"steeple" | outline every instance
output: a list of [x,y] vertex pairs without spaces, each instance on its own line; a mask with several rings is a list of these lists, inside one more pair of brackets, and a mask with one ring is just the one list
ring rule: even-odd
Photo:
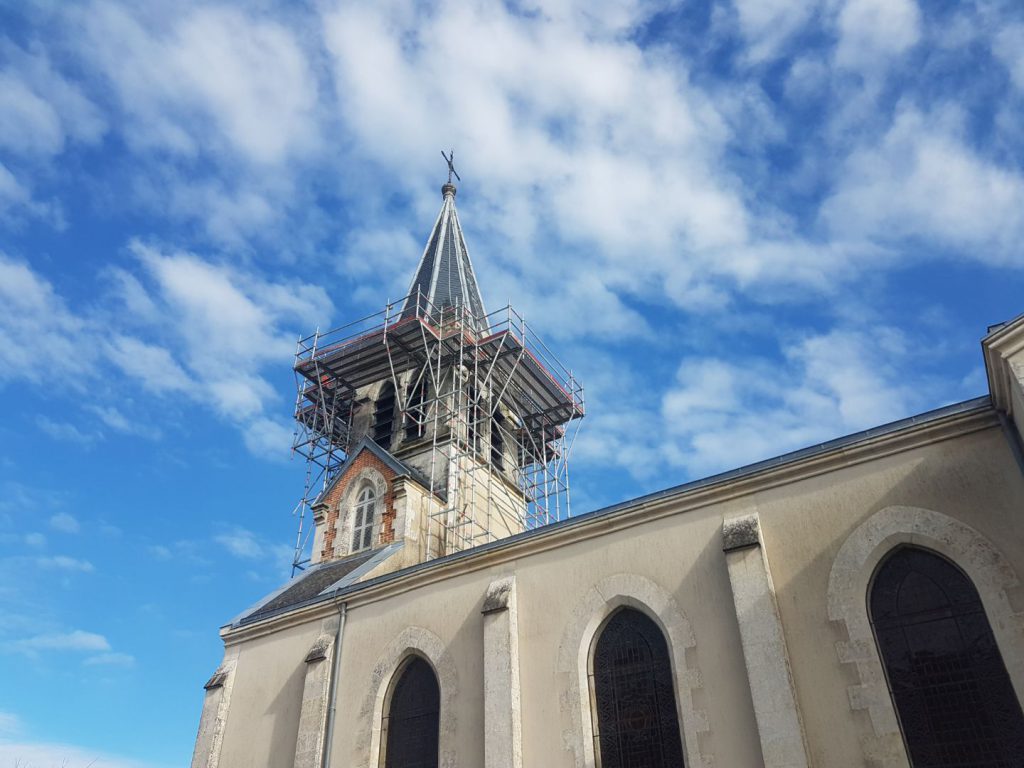
[[[487,317],[455,206],[457,174],[447,154],[449,178],[442,188],[442,205],[398,318],[390,303],[385,310],[328,332],[318,332],[299,342],[295,364],[299,384],[294,415],[299,425],[294,449],[307,458],[307,484],[302,497],[294,565],[347,559],[383,547],[392,570],[512,535],[568,516],[568,451],[584,408],[582,387],[510,305]],[[308,557],[310,532],[301,525],[306,510],[313,513],[312,552]]]
[[448,310],[453,307],[461,307],[469,316],[464,318],[464,324],[477,329],[486,313],[455,206],[456,188],[451,176],[459,177],[453,168],[451,158],[446,156],[449,166],[449,180],[442,187],[443,202],[417,269],[401,313],[402,318],[420,315],[439,322],[443,310]]

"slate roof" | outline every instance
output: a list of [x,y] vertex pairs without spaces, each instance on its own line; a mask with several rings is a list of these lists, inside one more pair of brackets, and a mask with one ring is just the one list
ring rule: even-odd
[[[441,210],[435,223],[403,306],[401,317],[425,316],[437,322],[442,308],[458,306],[466,308],[473,318],[482,318],[486,313],[455,206],[456,187],[449,183],[442,186],[443,200]],[[470,325],[475,327],[479,324],[471,321]]]
[[397,548],[393,545],[360,552],[339,560],[311,567],[297,578],[287,584],[285,588],[271,595],[269,599],[244,613],[234,620],[233,624],[247,624],[315,600],[327,589],[336,585],[343,586],[348,582],[353,582],[361,575],[391,554]]

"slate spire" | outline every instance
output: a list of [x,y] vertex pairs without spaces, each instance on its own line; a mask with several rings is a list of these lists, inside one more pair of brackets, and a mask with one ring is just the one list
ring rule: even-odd
[[417,269],[401,314],[402,318],[418,315],[438,321],[443,308],[461,306],[474,318],[466,323],[478,330],[479,321],[486,313],[455,206],[456,187],[450,180],[442,186],[443,203]]

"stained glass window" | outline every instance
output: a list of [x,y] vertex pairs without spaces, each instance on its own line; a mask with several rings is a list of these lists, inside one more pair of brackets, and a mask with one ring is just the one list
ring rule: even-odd
[[1024,717],[978,594],[970,580],[947,559],[921,548],[906,547],[895,550],[877,570],[870,593],[870,614],[881,658],[913,768],[1018,768],[1024,764]]
[[437,679],[430,665],[422,658],[414,657],[405,668],[394,688],[385,725],[387,736],[385,758],[385,768],[437,768],[439,751],[439,727],[440,693]]
[[660,629],[651,619],[636,609],[623,609],[613,615],[604,628],[594,650],[592,674],[597,720],[594,749],[600,756],[600,768],[684,768],[681,739],[668,646]]

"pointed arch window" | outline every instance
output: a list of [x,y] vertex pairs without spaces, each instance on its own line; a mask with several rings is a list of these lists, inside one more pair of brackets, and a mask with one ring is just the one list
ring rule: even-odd
[[394,418],[394,412],[396,400],[394,385],[390,382],[386,382],[381,389],[375,404],[372,434],[373,440],[386,449],[390,449]]
[[353,534],[351,551],[357,551],[369,548],[372,543],[372,537],[377,501],[377,495],[372,485],[367,484],[360,491],[356,499],[353,511],[353,521],[352,528]]
[[952,563],[934,552],[910,546],[895,550],[878,566],[869,593],[869,614],[891,694],[912,765],[916,768],[1006,768],[1019,765],[1024,751],[1024,717],[979,596],[970,579]]
[[436,675],[429,663],[419,656],[413,656],[405,667],[394,686],[382,728],[386,732],[384,768],[437,768],[439,752],[439,735],[440,691]]
[[599,634],[592,656],[592,689],[596,720],[595,749],[601,768],[685,768],[668,645],[663,634],[654,621],[639,611],[626,608],[614,614]]

